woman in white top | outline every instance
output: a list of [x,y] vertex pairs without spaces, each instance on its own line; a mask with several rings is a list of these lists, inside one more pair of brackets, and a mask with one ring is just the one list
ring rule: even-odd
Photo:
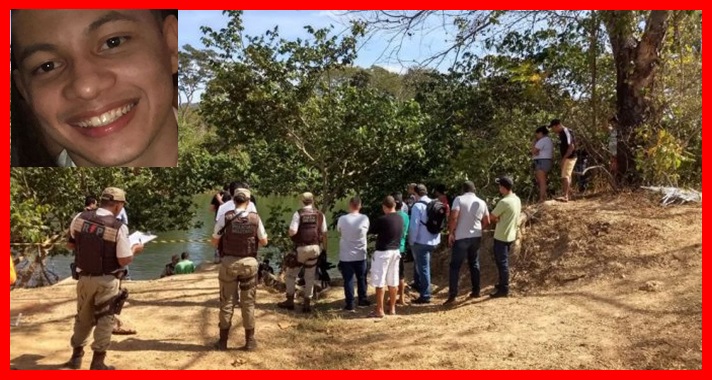
[[547,197],[547,173],[551,170],[553,161],[553,142],[548,136],[548,130],[546,126],[542,126],[536,129],[535,134],[536,138],[531,148],[534,162],[535,176],[539,189],[539,202],[544,202]]

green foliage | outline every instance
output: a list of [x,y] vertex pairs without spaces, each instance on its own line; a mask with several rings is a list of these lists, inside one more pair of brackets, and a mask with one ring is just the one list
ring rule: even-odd
[[[264,194],[283,194],[310,190],[320,197],[323,210],[329,209],[337,199],[382,181],[385,168],[392,168],[394,164],[423,156],[423,137],[421,129],[424,119],[417,102],[397,100],[393,95],[368,85],[371,75],[345,75],[356,56],[356,40],[364,34],[361,26],[355,24],[350,33],[341,37],[331,34],[330,30],[305,27],[311,38],[290,41],[280,38],[277,27],[258,37],[242,36],[240,12],[227,12],[232,17],[228,27],[216,32],[209,28],[204,28],[206,45],[222,52],[221,61],[214,64],[215,79],[209,83],[201,102],[201,115],[208,125],[227,130],[223,138],[229,145],[241,145],[249,153],[252,175],[259,178],[260,191]],[[381,78],[391,78],[381,69],[373,68],[374,76]]]
[[638,169],[642,174],[648,184],[657,185],[677,186],[679,183],[680,175],[679,170],[684,162],[692,161],[692,157],[685,151],[681,142],[666,130],[661,128],[653,128],[648,125],[643,125],[638,131],[639,135],[638,140],[646,143],[637,149],[637,161]]
[[[126,190],[129,204],[125,207],[129,216],[130,228],[156,232],[185,229],[196,227],[192,223],[195,213],[194,196],[207,190],[220,188],[225,183],[245,175],[245,161],[239,156],[211,155],[203,151],[194,151],[181,155],[178,168],[173,169],[151,168],[11,168],[11,241],[24,243],[43,242],[48,239],[64,236],[73,217],[84,208],[84,197],[90,195],[98,197],[105,187],[113,186]],[[60,246],[52,253],[64,253]]]

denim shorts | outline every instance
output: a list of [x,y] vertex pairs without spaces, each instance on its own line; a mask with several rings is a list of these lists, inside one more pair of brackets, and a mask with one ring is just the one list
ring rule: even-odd
[[544,172],[547,173],[551,170],[552,166],[552,159],[536,159],[534,160],[535,170],[539,170]]

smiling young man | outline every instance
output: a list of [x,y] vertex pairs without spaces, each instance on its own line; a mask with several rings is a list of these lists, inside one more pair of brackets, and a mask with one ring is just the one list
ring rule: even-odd
[[13,75],[14,83],[36,117],[45,136],[54,143],[64,148],[58,160],[59,166],[144,166],[167,167],[176,166],[178,158],[178,129],[173,107],[176,94],[174,88],[173,75],[178,69],[177,17],[171,15],[164,18],[159,10],[15,10],[11,12]]

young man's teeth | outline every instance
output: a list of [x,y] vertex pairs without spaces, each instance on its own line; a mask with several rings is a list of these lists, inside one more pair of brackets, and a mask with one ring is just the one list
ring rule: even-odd
[[77,125],[84,128],[93,127],[101,127],[109,124],[113,122],[117,119],[130,111],[133,105],[127,105],[127,106],[109,111],[101,115],[93,117],[88,120],[83,121],[78,123]]

